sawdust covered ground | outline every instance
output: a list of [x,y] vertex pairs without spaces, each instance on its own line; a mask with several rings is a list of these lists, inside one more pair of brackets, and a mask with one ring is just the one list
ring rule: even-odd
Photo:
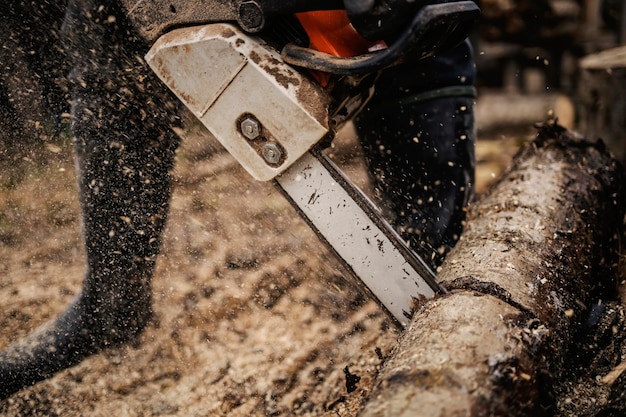
[[[197,141],[192,134],[179,151],[170,219],[154,280],[155,320],[132,346],[108,350],[0,403],[0,416],[288,416],[354,416],[369,392],[380,365],[393,346],[399,333],[377,305],[352,286],[345,271],[272,185],[253,181],[214,141]],[[38,155],[25,155],[18,166],[0,166],[0,346],[5,346],[58,314],[80,289],[84,262],[73,161],[69,145],[50,145]],[[499,145],[486,141],[479,145],[479,190],[500,173],[525,133],[517,137],[500,136]],[[351,160],[347,168],[360,184],[366,184],[355,143],[345,139],[338,156]]]

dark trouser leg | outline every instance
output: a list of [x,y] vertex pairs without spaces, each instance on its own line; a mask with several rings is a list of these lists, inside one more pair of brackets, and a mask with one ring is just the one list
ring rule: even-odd
[[178,140],[168,127],[173,118],[166,109],[173,106],[169,99],[158,96],[164,89],[147,71],[138,58],[144,53],[123,28],[123,18],[113,10],[88,1],[76,1],[67,17],[72,26],[68,32],[74,48],[75,65],[73,75],[73,120],[72,129],[76,150],[78,176],[87,258],[87,267],[82,291],[58,318],[21,341],[0,353],[0,398],[4,398],[21,389],[79,362],[84,358],[106,347],[126,342],[140,333],[151,318],[151,278],[167,213],[170,194],[170,172]]
[[391,209],[394,225],[417,252],[434,267],[438,266],[449,249],[454,245],[462,230],[466,207],[473,193],[475,160],[474,97],[473,86],[474,70],[468,44],[464,44],[449,54],[414,64],[407,64],[384,73],[376,86],[376,94],[356,120],[356,125],[376,188],[385,205]]

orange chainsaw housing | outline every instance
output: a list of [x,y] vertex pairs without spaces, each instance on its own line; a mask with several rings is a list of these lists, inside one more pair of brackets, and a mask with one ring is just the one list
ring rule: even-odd
[[[310,41],[309,48],[340,57],[350,57],[366,53],[375,48],[382,48],[386,47],[384,42],[371,42],[362,37],[352,26],[345,10],[330,10],[326,11],[314,11],[299,13],[295,14],[300,23],[309,36]],[[326,86],[330,78],[330,74],[319,72],[314,72],[313,75],[322,86]]]

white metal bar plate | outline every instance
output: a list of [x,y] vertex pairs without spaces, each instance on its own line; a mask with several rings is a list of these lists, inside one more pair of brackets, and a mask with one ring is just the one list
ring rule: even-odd
[[365,285],[384,307],[404,326],[408,321],[408,314],[411,310],[414,298],[432,297],[439,288],[435,281],[433,272],[411,251],[407,248],[394,230],[380,218],[380,213],[372,213],[372,210],[378,211],[370,200],[357,189],[353,187],[334,164],[319,151],[313,151],[304,155],[291,167],[276,179],[279,185],[321,237],[328,242],[342,260]]

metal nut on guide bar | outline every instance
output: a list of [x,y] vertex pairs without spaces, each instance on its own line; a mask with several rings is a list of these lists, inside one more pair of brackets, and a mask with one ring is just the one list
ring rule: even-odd
[[255,119],[251,117],[247,117],[240,122],[240,129],[242,134],[249,140],[253,140],[259,137],[261,128],[259,122]]
[[282,151],[278,145],[274,143],[268,143],[264,145],[262,152],[264,158],[267,163],[272,164],[276,164],[280,162],[282,155]]

